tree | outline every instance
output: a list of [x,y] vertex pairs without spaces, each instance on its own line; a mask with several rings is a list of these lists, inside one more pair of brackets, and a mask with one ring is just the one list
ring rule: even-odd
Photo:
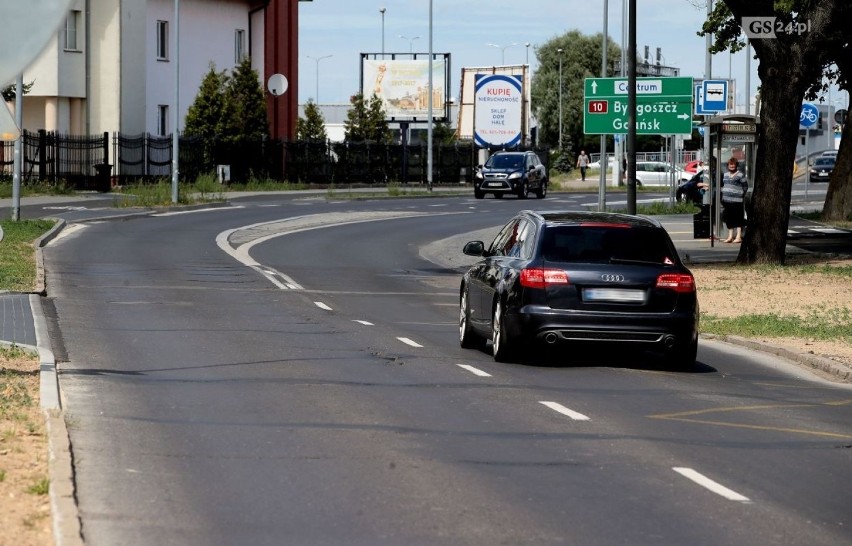
[[390,133],[381,99],[374,94],[369,101],[365,100],[363,94],[359,93],[351,98],[352,107],[347,114],[347,119],[344,123],[345,141],[370,141],[380,143],[387,143],[390,139]]
[[310,98],[305,106],[304,112],[305,116],[301,117],[297,120],[297,138],[300,140],[325,142],[327,139],[327,133],[325,129],[325,121],[316,103]]
[[[828,220],[852,220],[852,124],[843,122],[841,132],[841,141],[835,168],[832,172],[822,213],[823,219]],[[847,2],[841,2],[838,8],[840,15],[831,21],[831,29],[832,37],[839,47],[832,47],[833,60],[837,70],[832,72],[829,66],[828,81],[829,85],[833,77],[840,88],[849,92],[852,79],[852,52],[849,47],[850,37],[848,22],[852,16],[852,6]],[[813,97],[815,93],[809,93],[809,98]],[[834,120],[829,120],[830,127]]]
[[[15,101],[16,97],[16,84],[12,84],[7,87],[1,91],[4,102],[11,102]],[[23,84],[22,94],[25,95],[29,93],[31,89],[34,84],[34,80],[33,82]]]
[[754,176],[753,205],[749,213],[749,228],[737,259],[738,263],[784,264],[792,185],[791,166],[794,162],[799,129],[799,114],[804,93],[815,83],[821,81],[824,67],[833,54],[830,50],[838,45],[831,36],[832,19],[840,21],[843,14],[840,5],[846,0],[725,0],[717,5],[699,35],[714,32],[713,53],[727,50],[736,51],[745,45],[739,38],[742,31],[740,24],[743,17],[776,17],[781,25],[810,24],[810,30],[801,34],[779,32],[776,39],[757,39],[750,41],[759,62],[758,73],[761,83],[760,133],[758,137]]
[[387,122],[382,100],[375,94],[373,94],[368,105],[368,115],[370,131],[369,139],[382,144],[390,143],[391,139],[391,132]]
[[203,78],[199,91],[189,108],[186,115],[184,133],[188,136],[196,136],[208,139],[213,139],[222,132],[223,118],[223,112],[225,108],[225,90],[229,79],[225,71],[217,72],[214,64],[211,63],[208,71]]
[[[603,35],[587,36],[575,30],[552,39],[537,49],[539,68],[533,75],[531,91],[531,101],[535,117],[538,121],[539,141],[554,146],[559,142],[559,62],[561,56],[562,64],[562,124],[563,146],[567,136],[582,147],[585,135],[583,129],[583,110],[584,80],[588,77],[600,77]],[[607,52],[608,75],[614,73],[614,60],[620,57],[620,49],[613,41],[608,39]]]
[[367,139],[368,129],[368,116],[366,103],[363,94],[359,93],[351,97],[350,102],[352,106],[347,113],[347,118],[344,124],[344,139],[347,141],[362,141]]
[[225,103],[226,107],[223,114],[223,124],[222,131],[224,136],[249,140],[258,140],[267,137],[269,128],[264,94],[257,71],[252,68],[250,58],[246,57],[233,70],[225,90]]
[[456,131],[451,127],[449,122],[434,122],[433,125],[432,138],[433,144],[451,144],[457,140]]

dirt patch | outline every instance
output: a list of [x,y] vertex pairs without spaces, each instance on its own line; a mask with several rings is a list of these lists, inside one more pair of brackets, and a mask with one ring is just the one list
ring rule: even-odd
[[45,418],[39,407],[39,392],[38,359],[33,356],[16,351],[8,352],[0,352],[0,546],[50,546],[54,544],[49,496],[47,492],[48,468],[48,453]]
[[[693,264],[689,266],[696,278],[702,317],[709,316],[724,318],[740,317],[748,315],[775,315],[779,317],[796,317],[800,319],[845,324],[852,322],[852,283],[849,276],[835,275],[793,267],[741,267],[731,264]],[[839,361],[852,368],[852,344],[843,340],[826,340],[804,337],[762,337],[753,339],[784,347],[797,352],[817,355]],[[796,258],[796,265],[811,265],[818,268],[824,265],[835,267],[852,267],[852,259],[828,260],[812,257]]]

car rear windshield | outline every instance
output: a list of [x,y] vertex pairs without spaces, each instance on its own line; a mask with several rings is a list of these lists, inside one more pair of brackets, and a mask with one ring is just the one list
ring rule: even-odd
[[619,224],[591,224],[579,225],[546,226],[540,251],[544,260],[551,262],[617,263],[646,263],[671,265],[675,263],[675,253],[665,232],[658,228],[635,227]]
[[518,168],[522,166],[523,162],[523,156],[519,155],[497,155],[491,157],[486,164],[487,167],[499,169]]

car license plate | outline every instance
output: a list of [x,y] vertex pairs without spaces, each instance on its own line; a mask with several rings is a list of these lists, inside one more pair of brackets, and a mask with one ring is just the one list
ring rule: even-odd
[[588,288],[583,290],[583,297],[585,301],[596,302],[644,302],[645,298],[645,290],[623,289],[595,288]]
[[486,185],[489,187],[502,187],[502,183],[498,182],[490,182]]
[[819,175],[820,176],[822,177],[827,176],[830,174],[826,172],[820,172]]

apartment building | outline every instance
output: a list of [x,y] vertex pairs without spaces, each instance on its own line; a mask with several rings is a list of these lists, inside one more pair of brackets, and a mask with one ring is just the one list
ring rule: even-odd
[[[173,132],[175,107],[179,115],[178,131],[183,129],[183,120],[211,64],[218,70],[231,69],[247,55],[258,72],[263,86],[272,74],[283,74],[289,81],[289,89],[297,89],[298,29],[298,0],[72,0],[64,23],[39,56],[24,72],[24,82],[33,86],[23,100],[23,127],[31,132],[42,129],[71,134],[95,134],[105,132],[119,132],[129,135],[145,133],[167,135]],[[298,100],[293,92],[279,97],[267,96],[271,135],[283,138],[293,138]]]

